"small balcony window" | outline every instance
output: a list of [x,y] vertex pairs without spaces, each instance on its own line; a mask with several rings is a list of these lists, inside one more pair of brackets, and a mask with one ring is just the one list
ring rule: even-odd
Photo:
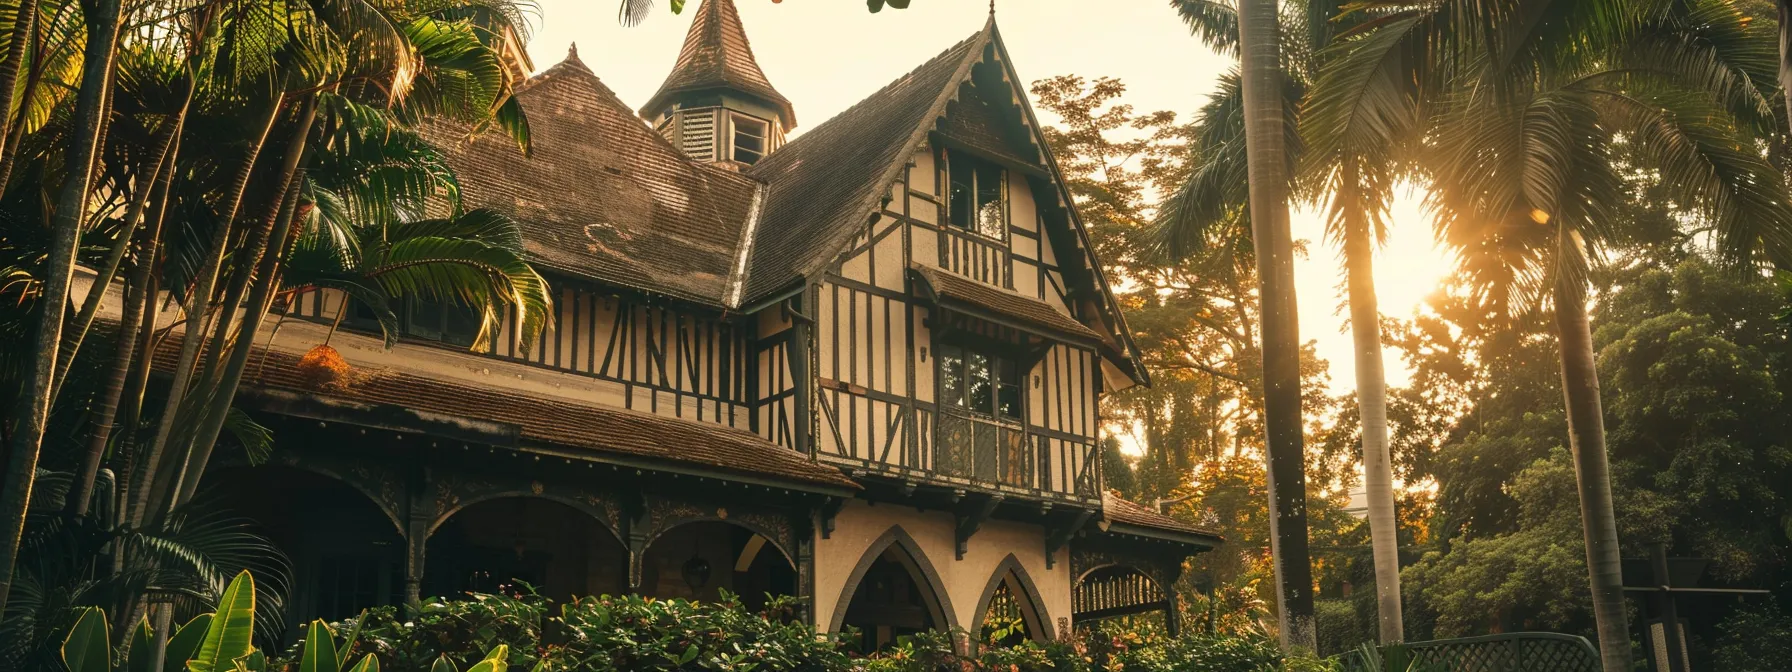
[[[472,347],[482,326],[479,312],[448,302],[423,300],[418,298],[389,299],[388,304],[398,321],[400,335],[408,339],[433,341],[464,347]],[[359,300],[350,300],[349,313],[343,321],[343,326],[350,329],[379,333],[382,329],[377,309]]]
[[736,161],[748,164],[755,164],[768,153],[769,124],[765,121],[738,114],[732,116],[733,138],[733,149],[732,158]]
[[942,385],[942,403],[946,408],[1016,422],[1021,419],[1021,378],[1018,363],[1012,358],[953,345],[944,345],[938,348]]
[[953,152],[948,155],[949,205],[949,223],[955,227],[991,238],[1002,239],[1006,236],[1007,219],[1005,171],[997,165],[962,152]]

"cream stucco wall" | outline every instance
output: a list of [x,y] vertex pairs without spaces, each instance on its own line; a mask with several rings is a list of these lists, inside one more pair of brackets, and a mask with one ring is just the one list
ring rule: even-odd
[[914,540],[925,560],[934,569],[945,593],[941,605],[949,610],[954,625],[968,629],[977,623],[976,607],[1000,565],[1012,553],[1038,592],[1041,604],[1036,605],[1054,637],[1062,618],[1066,623],[1071,611],[1071,580],[1067,549],[1060,549],[1053,569],[1046,569],[1044,531],[1040,526],[995,520],[986,521],[969,542],[964,560],[954,559],[954,519],[950,513],[940,511],[918,512],[916,508],[855,500],[847,504],[835,517],[835,529],[826,540],[816,535],[814,588],[817,623],[829,628],[843,611],[850,596],[846,582],[871,545],[898,525]]

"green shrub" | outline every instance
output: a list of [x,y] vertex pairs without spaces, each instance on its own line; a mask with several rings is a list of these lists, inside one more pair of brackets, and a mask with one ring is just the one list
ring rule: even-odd
[[1780,609],[1777,603],[1770,602],[1762,606],[1738,611],[1719,626],[1721,634],[1712,653],[1718,668],[1730,672],[1771,672],[1784,670],[1787,662],[1792,659],[1792,614]]

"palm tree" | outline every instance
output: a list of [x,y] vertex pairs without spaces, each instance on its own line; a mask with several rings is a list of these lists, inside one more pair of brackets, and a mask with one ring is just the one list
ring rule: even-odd
[[[124,268],[134,238],[141,239],[127,286],[129,302],[87,441],[66,507],[84,515],[107,447],[121,460],[132,456],[113,440],[113,421],[122,400],[127,419],[137,417],[151,349],[153,285],[173,287],[189,318],[169,410],[160,417],[155,439],[123,488],[132,504],[125,525],[163,519],[192,496],[218,434],[231,418],[230,405],[255,333],[274,299],[294,223],[316,195],[304,170],[316,155],[358,181],[361,196],[350,215],[378,227],[401,226],[435,203],[458,215],[458,189],[445,165],[409,126],[427,116],[501,129],[527,148],[527,123],[511,95],[514,83],[500,61],[499,44],[525,35],[516,6],[501,2],[368,5],[352,0],[273,6],[262,0],[214,0],[176,10],[133,4],[131,24],[157,27],[132,31],[114,48],[118,8],[84,17],[90,30],[51,36],[82,36],[90,48],[82,64],[99,94],[83,87],[67,120],[37,127],[11,147],[33,176],[61,181],[54,245],[20,239],[16,229],[0,234],[0,248],[27,256],[5,262],[12,288],[25,287],[26,303],[61,325],[68,270],[77,238],[104,239],[94,297]],[[412,259],[409,291],[477,299],[481,311],[516,310],[524,326],[540,328],[548,308],[545,287],[497,226],[439,234],[429,260]],[[0,571],[11,566],[37,470],[19,465],[38,451],[13,450],[0,517],[11,543],[0,544]],[[40,436],[70,361],[39,355],[30,392],[20,398],[38,410],[16,435],[22,445]],[[98,307],[90,299],[63,336],[41,329],[38,351],[75,356]],[[209,142],[183,145],[179,139],[190,110],[203,116]],[[164,241],[163,217],[183,212],[197,233]],[[103,141],[103,169],[48,172],[65,165],[88,165]],[[125,62],[115,91],[104,89],[115,54]],[[46,274],[33,261],[48,246],[54,263]],[[26,96],[34,112],[59,98]],[[111,215],[114,201],[129,204],[122,219]],[[484,270],[470,273],[440,270],[457,264]],[[108,110],[117,121],[104,128],[96,120]],[[11,575],[0,576],[0,605]],[[87,184],[89,174],[106,182],[98,189]],[[85,194],[103,194],[90,209]],[[28,129],[24,114],[14,129]]]
[[[1621,199],[1622,180],[1614,167],[1613,146],[1622,142],[1709,223],[1715,250],[1739,263],[1784,262],[1792,235],[1792,218],[1783,181],[1756,150],[1756,131],[1772,124],[1770,91],[1760,88],[1773,80],[1772,36],[1753,28],[1726,0],[1703,0],[1660,9],[1617,1],[1515,0],[1492,4],[1468,1],[1378,8],[1380,20],[1336,47],[1313,97],[1317,131],[1338,147],[1408,146],[1430,184],[1429,207],[1437,218],[1438,236],[1457,251],[1466,276],[1489,306],[1506,311],[1552,315],[1560,352],[1564,398],[1580,491],[1592,600],[1605,670],[1630,670],[1631,653],[1591,331],[1587,316],[1588,272],[1602,241],[1614,233],[1607,208]],[[1356,116],[1370,123],[1339,123]]]
[[1239,0],[1238,11],[1241,95],[1247,151],[1249,203],[1258,273],[1261,309],[1266,443],[1271,519],[1271,545],[1277,588],[1281,637],[1284,647],[1313,649],[1316,645],[1313,593],[1306,520],[1303,421],[1301,415],[1300,349],[1293,271],[1293,251],[1289,222],[1289,175],[1287,170],[1280,41],[1276,0]]
[[[1310,197],[1332,195],[1327,235],[1340,245],[1345,267],[1354,341],[1366,491],[1376,578],[1381,642],[1390,643],[1404,639],[1400,592],[1397,532],[1387,435],[1385,377],[1381,354],[1381,331],[1373,278],[1373,251],[1385,234],[1384,217],[1389,195],[1387,157],[1358,150],[1352,154],[1330,146],[1309,151],[1298,136],[1286,135],[1283,145],[1290,170],[1304,157],[1308,165],[1296,190]],[[1156,226],[1171,255],[1185,256],[1201,245],[1225,240],[1227,227],[1241,235],[1251,235],[1227,220],[1248,216],[1246,154],[1239,145],[1245,135],[1239,80],[1226,78],[1196,124],[1201,130],[1191,178],[1166,202]],[[1284,32],[1301,36],[1295,56],[1282,59],[1283,116],[1288,129],[1299,128],[1300,97],[1318,69],[1318,56],[1331,39],[1340,11],[1340,4],[1316,0],[1304,4],[1304,11],[1284,14]],[[1177,0],[1178,13],[1208,45],[1224,52],[1238,52],[1238,15],[1231,6],[1210,0]]]
[[105,0],[90,6],[96,11],[86,17],[87,34],[80,89],[76,99],[71,147],[66,157],[64,181],[57,198],[56,211],[50,223],[50,239],[41,293],[37,300],[36,359],[21,399],[23,407],[12,416],[19,419],[13,430],[4,484],[0,484],[0,614],[4,611],[26,517],[49,413],[57,358],[62,339],[64,308],[72,286],[76,248],[88,208],[91,173],[105,112],[114,43],[119,27],[120,0]]

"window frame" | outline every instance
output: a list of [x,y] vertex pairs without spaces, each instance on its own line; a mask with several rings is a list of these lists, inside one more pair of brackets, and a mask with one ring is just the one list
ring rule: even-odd
[[[946,187],[944,191],[946,227],[974,234],[989,240],[1007,241],[1011,229],[1011,214],[1009,186],[1009,170],[1001,164],[972,152],[944,149],[942,152]],[[991,203],[997,206],[999,232],[984,230],[979,216],[986,207],[982,200],[984,169],[988,169],[995,177],[998,184],[994,187],[997,198]],[[955,163],[961,163],[969,169],[970,177],[966,191],[971,203],[965,213],[965,222],[959,223],[956,200]]]
[[[754,116],[730,110],[727,142],[728,146],[728,155],[731,160],[752,165],[764,160],[771,152],[772,133],[771,122]],[[740,157],[742,151],[740,142],[742,121],[750,125],[756,125],[761,132],[758,136],[749,135],[746,137],[757,137],[761,147],[757,150],[744,150],[757,156],[751,160],[745,160]]]
[[[934,347],[934,371],[938,385],[936,393],[936,407],[943,413],[960,414],[1019,427],[1025,425],[1028,399],[1026,382],[1029,376],[1020,357],[1009,349],[987,346],[979,347],[955,339],[937,342]],[[988,398],[979,409],[974,383],[979,374],[972,369],[972,363],[980,359],[981,377],[988,387]],[[955,393],[950,391],[951,379],[948,375],[948,363],[955,359],[960,390]],[[1005,392],[1012,392],[1013,415],[1003,413]]]

